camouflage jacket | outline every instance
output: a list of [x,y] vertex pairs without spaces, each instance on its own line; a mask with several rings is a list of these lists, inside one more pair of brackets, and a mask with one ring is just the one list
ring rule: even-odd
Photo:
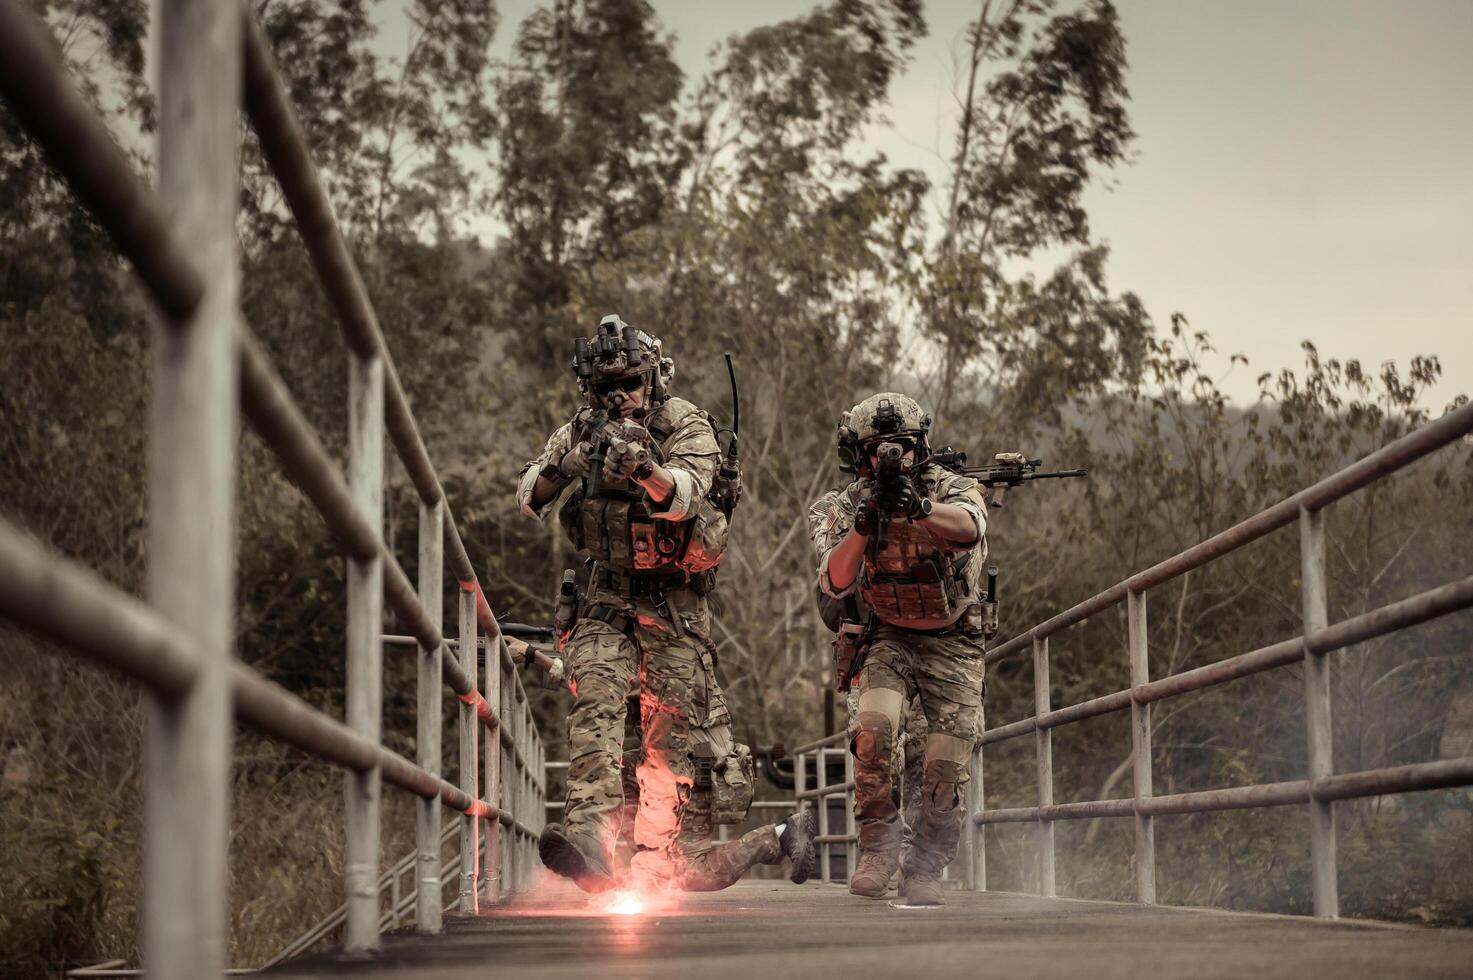
[[[671,432],[665,439],[650,441],[658,446],[664,466],[671,472],[675,484],[673,493],[663,510],[651,513],[650,517],[676,521],[690,520],[710,489],[720,460],[720,449],[709,416],[691,403],[683,399],[673,397],[666,400],[650,419],[649,426],[655,426],[662,417],[670,422]],[[529,503],[539,470],[546,464],[558,462],[571,447],[578,432],[586,424],[589,412],[586,408],[571,422],[564,424],[549,439],[541,454],[524,465],[517,492],[517,502],[524,516],[544,520],[563,494],[535,510]]]
[[[977,524],[978,540],[970,545],[960,545],[930,535],[938,551],[959,557],[965,552],[968,556],[961,573],[965,584],[965,603],[980,603],[983,586],[983,569],[986,563],[986,503],[977,481],[932,464],[924,467],[918,475],[917,483],[934,502],[958,506],[969,513]],[[844,488],[827,492],[810,505],[808,516],[810,532],[818,560],[818,584],[824,595],[839,599],[857,592],[865,578],[866,569],[863,563],[854,582],[844,589],[835,589],[829,577],[828,566],[832,553],[853,526],[860,503],[870,492],[871,481],[862,478]]]

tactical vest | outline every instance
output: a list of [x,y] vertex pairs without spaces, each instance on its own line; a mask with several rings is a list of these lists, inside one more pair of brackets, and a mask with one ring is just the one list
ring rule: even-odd
[[[559,519],[574,547],[612,568],[639,572],[682,571],[694,575],[716,567],[725,557],[729,524],[727,516],[710,499],[703,497],[690,520],[676,521],[653,518],[641,488],[632,481],[606,481],[600,498],[585,500],[582,486],[577,487],[559,512]],[[682,423],[694,414],[705,415],[687,401],[672,399],[663,403],[644,425],[654,438],[653,455],[662,466],[668,458],[667,445]]]
[[865,604],[872,609],[881,621],[901,625],[907,622],[952,618],[967,602],[969,587],[965,572],[972,553],[948,554],[926,530],[913,523],[893,522],[888,527],[886,548],[866,555],[860,592]]

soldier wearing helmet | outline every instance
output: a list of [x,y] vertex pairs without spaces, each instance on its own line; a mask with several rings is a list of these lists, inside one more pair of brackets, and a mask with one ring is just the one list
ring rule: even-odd
[[[857,477],[845,489],[828,492],[811,506],[808,521],[817,553],[820,590],[833,600],[856,595],[866,618],[852,748],[856,761],[855,809],[862,853],[849,885],[852,894],[882,898],[897,867],[902,873],[901,891],[910,904],[941,904],[940,874],[956,854],[964,813],[961,805],[970,759],[982,725],[983,650],[981,613],[982,571],[986,561],[986,504],[976,481],[928,462],[930,418],[913,399],[896,392],[867,397],[841,418],[838,437],[841,468]],[[900,819],[892,794],[892,759],[904,705],[917,700],[926,722],[925,749],[911,844],[900,867]],[[881,481],[875,475],[884,460],[891,469]]]
[[574,700],[569,719],[569,768],[565,819],[544,829],[538,845],[543,864],[592,892],[614,887],[621,875],[613,856],[626,814],[621,768],[627,697],[638,694],[642,744],[637,766],[638,804],[634,817],[631,876],[640,887],[726,888],[754,864],[793,861],[792,880],[805,880],[815,866],[813,814],[801,813],[717,847],[709,841],[713,808],[731,810],[730,794],[745,783],[744,815],[751,788],[751,755],[733,740],[731,721],[716,675],[707,604],[725,548],[732,499],[712,492],[721,452],[711,418],[693,404],[668,393],[674,369],[659,340],[612,315],[602,319],[594,336],[576,341],[573,368],[586,406],[557,431],[522,473],[516,497],[523,514],[542,521],[571,486],[558,516],[573,544],[591,560],[587,588],[563,642]]

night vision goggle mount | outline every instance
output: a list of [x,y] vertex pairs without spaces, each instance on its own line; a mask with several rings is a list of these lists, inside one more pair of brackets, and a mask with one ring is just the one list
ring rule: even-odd
[[611,314],[601,319],[593,338],[576,338],[573,365],[580,390],[596,400],[595,387],[606,379],[610,381],[635,375],[651,375],[651,403],[658,404],[666,398],[665,388],[673,367],[669,360],[661,358],[659,342],[655,338],[622,320],[617,314]]

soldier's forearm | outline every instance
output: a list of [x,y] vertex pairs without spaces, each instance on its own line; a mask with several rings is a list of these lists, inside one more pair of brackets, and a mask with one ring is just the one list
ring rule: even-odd
[[529,504],[534,510],[539,510],[557,497],[567,482],[552,480],[545,476],[539,475],[531,493]]
[[916,521],[935,536],[945,540],[962,544],[972,544],[978,539],[978,529],[975,519],[966,509],[953,504],[935,503],[930,516]]
[[835,591],[841,592],[851,586],[858,576],[864,555],[867,539],[851,529],[830,555],[827,571],[830,584]]
[[675,486],[675,479],[671,471],[661,465],[655,464],[647,477],[641,479],[636,477],[635,481],[649,494],[652,503],[659,505],[665,505],[669,503],[674,492]]

